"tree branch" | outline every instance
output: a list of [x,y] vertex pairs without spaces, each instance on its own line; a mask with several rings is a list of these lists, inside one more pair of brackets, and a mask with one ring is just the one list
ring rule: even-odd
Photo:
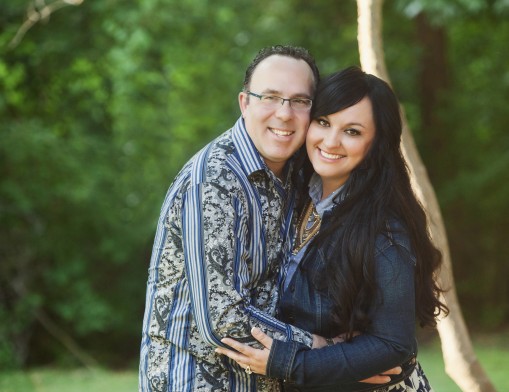
[[22,25],[21,25],[16,34],[9,44],[9,48],[15,48],[21,41],[30,28],[32,28],[37,22],[42,21],[47,22],[51,14],[59,9],[69,5],[77,6],[83,3],[84,0],[57,0],[47,5],[44,0],[36,0],[28,5],[26,19]]
[[35,317],[46,330],[49,333],[58,341],[76,358],[86,367],[90,370],[92,370],[99,367],[99,363],[81,348],[71,336],[63,329],[56,324],[42,309],[38,309],[35,313]]

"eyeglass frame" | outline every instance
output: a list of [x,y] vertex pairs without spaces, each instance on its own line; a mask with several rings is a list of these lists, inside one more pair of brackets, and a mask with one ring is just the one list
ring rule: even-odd
[[[283,98],[276,95],[268,94],[257,94],[252,92],[246,89],[245,93],[249,95],[253,96],[259,99],[262,104],[270,105],[269,101],[264,103],[263,98],[268,97],[277,98],[281,104],[282,107],[286,101],[288,101],[291,109],[299,111],[310,110],[312,106],[313,102],[313,100],[309,98]],[[309,106],[304,108],[296,108],[291,105],[295,102],[295,100],[309,101]]]

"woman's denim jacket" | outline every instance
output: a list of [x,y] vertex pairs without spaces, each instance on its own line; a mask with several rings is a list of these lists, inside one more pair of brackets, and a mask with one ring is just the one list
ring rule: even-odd
[[[386,223],[387,232],[376,237],[375,266],[376,281],[378,287],[376,300],[371,313],[372,322],[368,329],[348,343],[341,343],[319,349],[312,349],[299,343],[274,340],[267,366],[267,376],[285,380],[285,390],[304,391],[322,391],[361,390],[370,384],[356,382],[397,366],[415,357],[417,352],[417,343],[415,337],[415,302],[414,279],[415,257],[410,247],[409,238],[398,221],[392,220]],[[287,289],[282,295],[279,310],[279,318],[283,321],[324,337],[333,337],[340,334],[332,318],[332,304],[326,293],[313,287],[310,270],[324,267],[325,256],[323,247],[312,247],[304,256]],[[328,215],[324,215],[322,225],[326,225]],[[332,236],[329,241],[338,240]]]

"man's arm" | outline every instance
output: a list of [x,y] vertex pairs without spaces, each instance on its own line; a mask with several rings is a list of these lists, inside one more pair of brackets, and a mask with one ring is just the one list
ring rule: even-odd
[[[313,340],[309,333],[279,321],[265,311],[275,308],[277,292],[276,278],[272,281],[266,277],[268,271],[267,260],[260,261],[261,255],[265,253],[263,233],[254,220],[260,218],[249,212],[237,196],[230,193],[215,184],[203,183],[190,188],[184,197],[182,213],[182,229],[186,274],[189,280],[190,295],[195,319],[202,338],[211,346],[220,346],[222,338],[230,336],[247,343],[255,343],[250,331],[253,326],[258,326],[274,337],[285,341],[295,340],[310,346]],[[257,285],[263,285],[267,288],[266,309],[257,309],[252,293],[258,292]],[[260,230],[260,238],[256,237],[257,233],[249,234],[253,230]]]

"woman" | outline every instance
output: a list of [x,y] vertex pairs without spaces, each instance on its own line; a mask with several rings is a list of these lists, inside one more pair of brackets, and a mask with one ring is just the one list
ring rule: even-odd
[[227,338],[222,341],[239,352],[221,348],[217,350],[252,371],[285,380],[285,390],[314,391],[377,390],[371,386],[356,381],[403,363],[403,373],[391,383],[385,384],[383,391],[431,391],[430,386],[416,359],[415,319],[419,319],[421,326],[436,326],[436,316],[449,310],[439,299],[441,291],[434,278],[441,263],[441,255],[429,238],[425,213],[412,191],[409,176],[400,148],[402,126],[398,102],[391,88],[382,80],[353,66],[323,80],[319,85],[306,142],[309,160],[304,165],[304,174],[314,171],[309,182],[309,198],[303,200],[297,225],[294,247],[280,304],[280,318],[284,321],[325,337],[327,347],[312,350],[298,343],[273,340],[255,328],[253,334],[266,348],[259,350]]

